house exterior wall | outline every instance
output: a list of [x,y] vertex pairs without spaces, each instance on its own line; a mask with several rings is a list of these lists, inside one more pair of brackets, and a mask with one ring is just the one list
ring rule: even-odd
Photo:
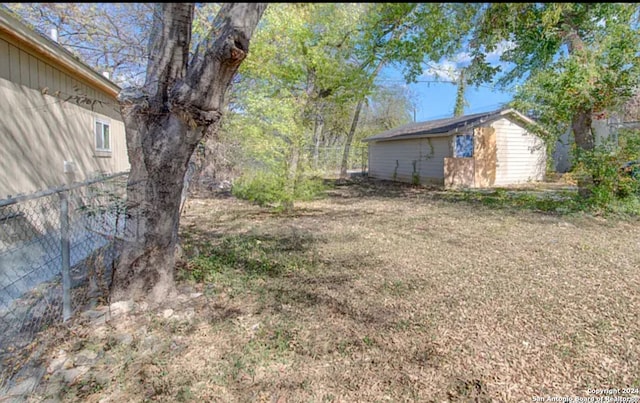
[[[560,136],[557,141],[552,155],[554,170],[559,173],[565,173],[570,171],[573,166],[573,157],[571,152],[571,148],[575,141],[572,129],[570,128]],[[612,129],[611,125],[612,121],[609,118],[593,115],[591,127],[593,133],[596,146],[602,146],[614,148],[618,145],[618,139],[616,131]]]
[[[9,38],[0,34],[0,134],[0,198],[30,192],[61,185],[69,181],[82,181],[97,173],[113,173],[129,170],[124,127],[117,103],[114,98],[84,82],[78,76],[57,66],[51,61],[20,47]],[[95,119],[110,124],[111,153],[96,151],[95,128]],[[72,174],[64,174],[64,161],[72,161],[75,169]]]
[[521,126],[504,117],[492,123],[492,127],[496,130],[496,143],[497,153],[495,186],[508,185],[544,180],[546,169],[546,149],[542,139],[528,132]]
[[566,173],[571,169],[572,165],[571,145],[573,144],[574,140],[572,131],[569,129],[560,136],[556,142],[554,150],[552,155],[554,168],[555,172],[562,173]]
[[451,144],[450,137],[433,137],[407,140],[397,140],[369,143],[369,176],[374,178],[412,183],[414,179],[414,171],[417,175],[416,179],[422,184],[443,184],[444,178],[444,158],[451,156]]

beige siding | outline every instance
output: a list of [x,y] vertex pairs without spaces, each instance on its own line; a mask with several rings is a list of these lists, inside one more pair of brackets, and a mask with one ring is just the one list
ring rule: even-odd
[[400,140],[369,143],[369,176],[381,179],[412,182],[414,171],[414,160],[415,162],[415,171],[418,175],[420,182],[424,184],[433,183],[442,184],[444,179],[444,158],[450,156],[450,137],[436,137],[408,140]]
[[9,43],[3,40],[0,40],[0,77],[8,78],[10,75],[10,68],[9,49]]
[[[0,150],[0,198],[21,193],[27,193],[63,184],[69,180],[81,181],[97,173],[121,172],[129,169],[123,122],[47,95],[43,95],[38,91],[0,78],[0,98],[4,100],[0,104],[2,143]],[[111,130],[111,153],[100,155],[95,151],[94,123],[96,118],[108,122]],[[63,172],[64,161],[74,161],[76,173],[69,179]]]
[[546,169],[546,151],[543,141],[538,137],[529,133],[521,126],[505,118],[503,118],[491,123],[496,130],[497,163],[496,166],[496,178],[495,185],[508,185],[543,180]]
[[[0,105],[0,173],[0,198],[45,189],[72,181],[82,181],[98,173],[113,173],[129,170],[124,127],[116,100],[60,67],[52,60],[40,58],[37,54],[20,48],[7,37],[0,35],[0,96],[3,101]],[[95,152],[95,118],[110,124],[111,152]],[[73,161],[76,172],[70,175],[64,173],[64,161]],[[87,100],[99,101],[90,105]]]
[[[16,47],[12,45],[8,45],[8,54],[6,57],[8,57],[10,66],[9,67],[9,71],[7,72],[8,76],[6,78],[16,83],[20,83],[20,50]],[[5,57],[3,54],[0,58]]]
[[[49,95],[57,94],[56,97],[62,100],[72,97],[69,101],[83,108],[109,117],[113,119],[121,120],[119,108],[115,99],[110,98],[99,92],[90,91],[90,86],[68,73],[24,50],[17,47],[4,38],[0,37],[0,77],[38,91],[46,90]],[[90,105],[84,101],[91,100],[101,101]]]

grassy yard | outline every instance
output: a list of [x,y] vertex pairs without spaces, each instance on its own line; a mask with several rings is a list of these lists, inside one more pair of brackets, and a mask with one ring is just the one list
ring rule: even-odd
[[[45,363],[65,362],[64,367],[89,367],[89,371],[63,382],[52,368],[31,401],[57,395],[64,401],[101,402],[167,401],[228,402],[356,402],[409,401],[432,402],[526,402],[538,397],[600,397],[587,389],[618,389],[618,396],[640,396],[622,388],[640,388],[640,221],[636,218],[606,218],[569,212],[551,202],[506,202],[504,191],[484,198],[399,185],[365,182],[334,187],[323,200],[299,203],[293,214],[276,213],[227,196],[191,199],[182,220],[181,233],[185,259],[178,272],[182,297],[164,309],[152,310],[140,305],[125,313],[115,314],[104,324],[84,314],[71,330],[52,329],[49,335],[59,341],[44,357]],[[89,360],[78,363],[78,355]]]

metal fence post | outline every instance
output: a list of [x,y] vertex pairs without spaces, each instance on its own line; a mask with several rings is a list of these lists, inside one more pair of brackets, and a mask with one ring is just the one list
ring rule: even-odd
[[62,268],[63,307],[63,321],[67,321],[71,316],[71,300],[70,296],[71,290],[70,267],[70,251],[69,210],[67,193],[63,191],[64,192],[60,192],[60,236],[61,246]]

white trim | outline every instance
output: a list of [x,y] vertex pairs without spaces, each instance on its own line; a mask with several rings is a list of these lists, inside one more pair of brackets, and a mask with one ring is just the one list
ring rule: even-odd
[[[112,146],[111,123],[109,119],[100,118],[98,117],[94,117],[93,128],[94,147],[94,151],[98,153],[112,153]],[[104,135],[105,134],[104,127],[108,127],[108,148],[102,148],[98,147],[97,139],[98,134],[96,130],[96,124],[102,124],[102,132],[101,134],[103,146],[105,138]]]

